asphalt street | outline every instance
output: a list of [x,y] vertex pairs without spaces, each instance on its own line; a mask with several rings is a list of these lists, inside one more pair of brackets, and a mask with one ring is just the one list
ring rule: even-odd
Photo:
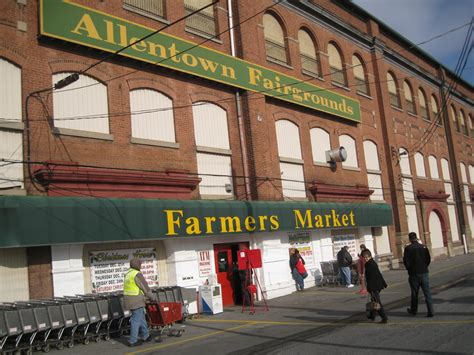
[[409,304],[409,288],[405,270],[391,270],[383,273],[390,287],[383,291],[381,296],[389,318],[389,324],[378,324],[379,318],[374,322],[366,319],[364,311],[366,298],[357,294],[357,289],[348,289],[341,287],[314,287],[269,301],[270,311],[265,311],[260,306],[256,314],[242,313],[240,307],[232,307],[217,315],[200,317],[185,323],[185,334],[181,337],[165,337],[162,343],[150,343],[134,348],[126,348],[126,339],[115,339],[97,344],[77,345],[72,349],[64,349],[53,353],[76,354],[98,353],[103,354],[242,354],[474,354],[474,253],[431,263],[430,280],[435,306],[435,318],[426,318],[424,299],[420,298],[419,314],[415,317],[408,315],[406,309]]

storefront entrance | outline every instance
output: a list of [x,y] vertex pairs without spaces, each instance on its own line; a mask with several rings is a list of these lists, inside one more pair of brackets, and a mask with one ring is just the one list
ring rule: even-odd
[[222,288],[223,306],[230,306],[238,304],[242,304],[242,288],[241,284],[246,280],[242,280],[245,276],[245,272],[239,272],[237,264],[237,257],[239,246],[248,248],[249,244],[247,241],[242,243],[220,244],[214,244],[214,252],[216,271],[218,282]]

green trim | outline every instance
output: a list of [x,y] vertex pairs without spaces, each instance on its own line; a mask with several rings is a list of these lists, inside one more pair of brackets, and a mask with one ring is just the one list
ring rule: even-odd
[[252,233],[307,230],[316,229],[333,229],[384,226],[392,224],[392,208],[386,204],[354,203],[316,203],[312,202],[220,201],[193,200],[189,201],[140,199],[51,197],[15,196],[0,196],[0,247],[11,247],[49,245],[72,243],[90,243],[124,241],[149,240],[247,234]]
[[[197,76],[221,83],[251,91],[337,116],[359,123],[361,122],[360,104],[358,100],[328,90],[295,78],[200,45],[192,49],[197,44],[168,34],[160,32],[147,39],[136,44],[119,53],[119,55]],[[88,7],[73,3],[69,0],[40,0],[40,34],[46,36],[113,53],[154,32],[156,30],[99,11]]]

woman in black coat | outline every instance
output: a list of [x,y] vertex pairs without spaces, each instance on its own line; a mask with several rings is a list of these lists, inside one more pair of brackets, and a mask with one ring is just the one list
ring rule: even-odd
[[[365,267],[365,276],[367,287],[367,291],[370,293],[372,302],[377,302],[380,306],[378,313],[382,319],[380,323],[384,324],[387,323],[388,319],[384,310],[380,297],[380,291],[388,286],[387,285],[379,269],[377,263],[373,259],[370,250],[366,249],[362,251],[361,256],[366,260]],[[377,313],[372,312],[369,318],[374,321]]]

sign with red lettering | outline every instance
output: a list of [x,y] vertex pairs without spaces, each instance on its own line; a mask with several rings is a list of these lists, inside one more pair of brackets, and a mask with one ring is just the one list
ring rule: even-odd
[[211,266],[210,253],[209,249],[204,251],[198,251],[199,274],[202,277],[209,276],[211,273]]

